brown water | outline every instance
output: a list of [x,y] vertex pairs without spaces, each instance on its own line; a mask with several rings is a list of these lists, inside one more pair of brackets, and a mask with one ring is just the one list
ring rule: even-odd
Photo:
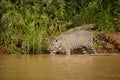
[[57,55],[53,56],[47,55],[5,55],[1,55],[0,58],[0,80],[120,80],[120,56],[98,56],[80,55],[69,55],[71,56],[63,55]]

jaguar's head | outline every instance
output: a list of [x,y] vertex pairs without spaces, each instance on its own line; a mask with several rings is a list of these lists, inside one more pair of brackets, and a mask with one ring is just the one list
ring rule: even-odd
[[58,52],[61,52],[62,48],[60,40],[56,39],[52,39],[47,41],[48,45],[48,46],[47,50],[52,54],[54,54]]

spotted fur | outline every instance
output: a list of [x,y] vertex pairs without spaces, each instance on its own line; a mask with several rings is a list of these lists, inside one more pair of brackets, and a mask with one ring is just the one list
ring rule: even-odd
[[65,34],[60,35],[48,41],[48,49],[52,55],[53,54],[54,54],[58,52],[62,52],[67,54],[71,54],[71,52],[72,50],[80,48],[83,52],[83,53],[87,53],[86,49],[91,49],[96,55],[97,52],[95,48],[94,47],[93,41],[94,43],[94,41],[100,44],[93,34],[93,33],[86,30],[77,30],[79,31],[75,31],[71,33]]

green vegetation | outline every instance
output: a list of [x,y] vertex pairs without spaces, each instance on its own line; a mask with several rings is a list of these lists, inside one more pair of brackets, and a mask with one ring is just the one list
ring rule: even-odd
[[42,52],[46,51],[46,38],[52,37],[57,35],[69,29],[69,28],[73,28],[77,26],[85,24],[94,23],[98,24],[97,29],[98,30],[106,31],[109,32],[113,32],[120,31],[120,0],[15,0],[3,0],[0,3],[0,46],[3,46],[3,44],[6,48],[6,52],[9,53],[21,53],[25,54],[30,53],[44,53]]

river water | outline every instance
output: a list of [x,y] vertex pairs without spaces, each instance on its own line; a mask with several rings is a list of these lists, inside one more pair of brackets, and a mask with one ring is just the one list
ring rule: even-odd
[[26,55],[0,55],[0,80],[120,80],[120,56],[98,56],[80,55],[69,55],[71,56],[63,55]]

